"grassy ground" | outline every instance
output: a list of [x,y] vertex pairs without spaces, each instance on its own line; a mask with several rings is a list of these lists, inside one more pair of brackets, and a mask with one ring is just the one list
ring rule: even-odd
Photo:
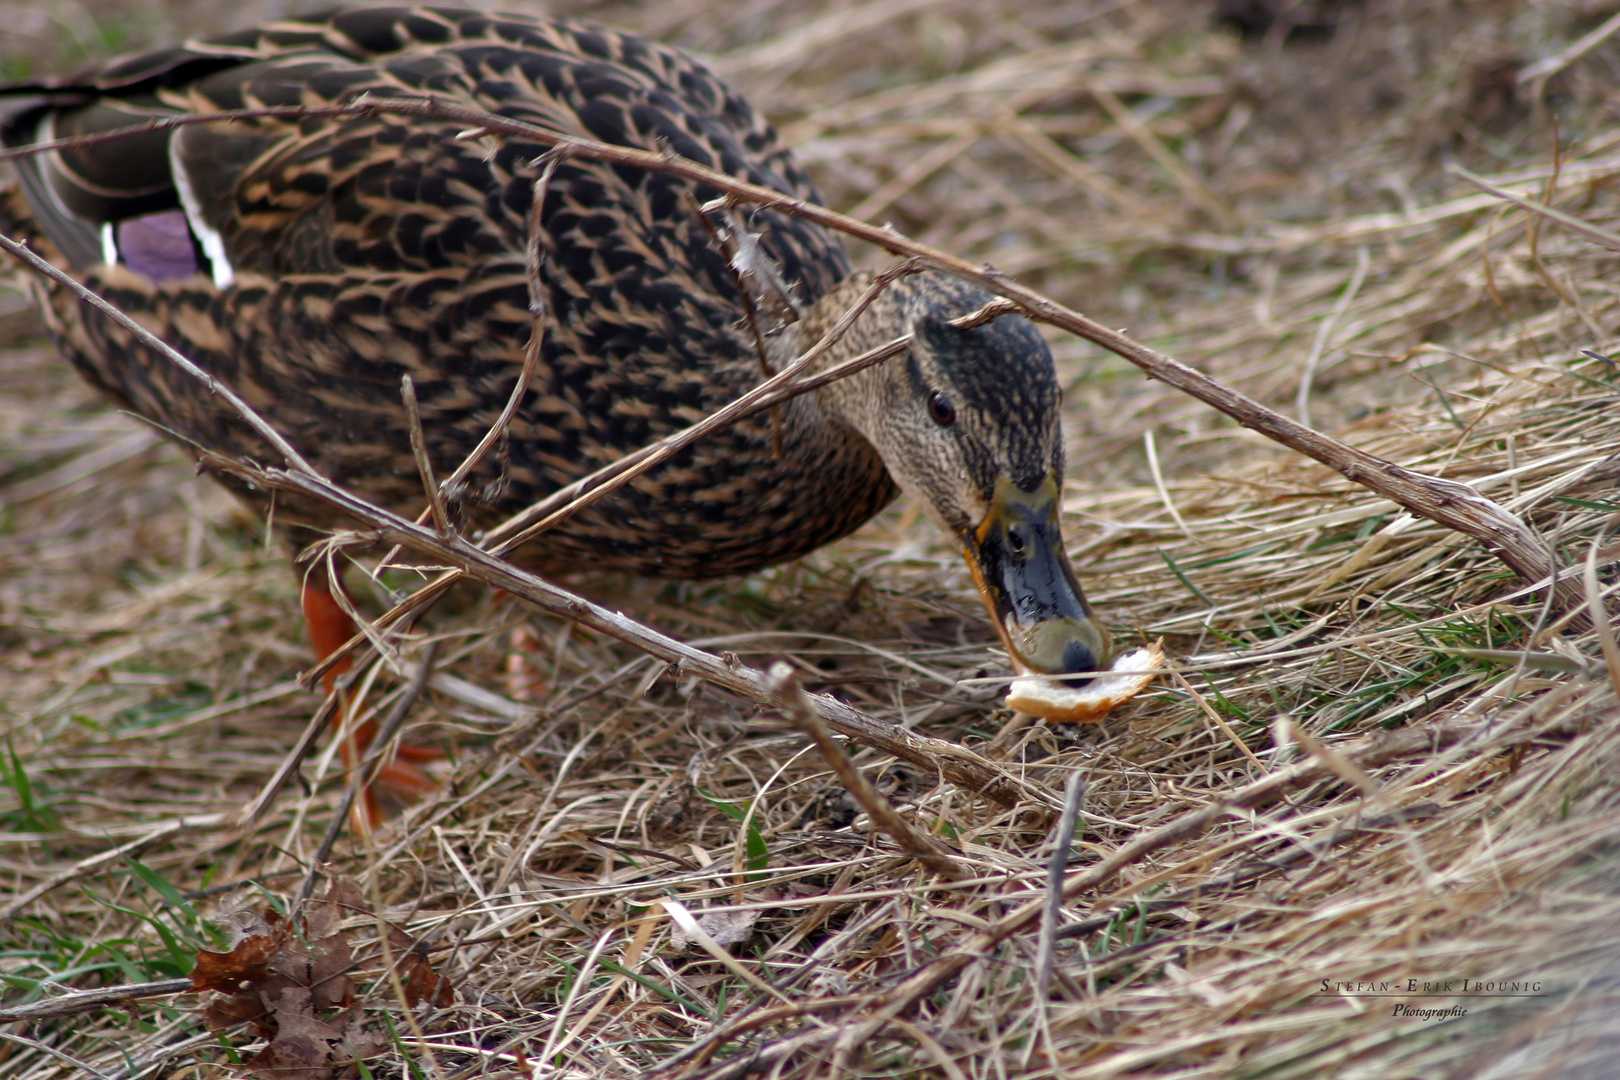
[[[1064,909],[1049,992],[1032,992],[1037,933],[1011,933],[900,1021],[866,1031],[874,996],[1043,891],[1056,840],[1050,814],[1002,807],[868,750],[855,758],[907,815],[960,853],[959,877],[924,871],[870,825],[803,739],[743,699],[665,677],[635,651],[470,588],[428,621],[439,673],[411,714],[411,739],[449,747],[444,789],[368,840],[340,839],[332,867],[356,882],[351,902],[420,941],[457,996],[438,1008],[367,960],[347,1036],[373,1076],[639,1076],[724,1029],[700,1075],[824,1028],[832,1037],[780,1062],[780,1075],[1431,1077],[1608,1075],[1620,949],[1616,871],[1619,653],[1471,542],[1398,509],[1074,340],[1056,339],[1070,444],[1065,530],[1089,597],[1122,640],[1163,639],[1179,670],[1094,730],[1022,729],[999,703],[1006,669],[960,561],[908,505],[805,561],[745,580],[686,585],[590,578],[577,586],[683,639],[757,663],[789,656],[808,687],[980,752],[1057,798],[1077,770],[1089,786],[1070,865],[1083,872],[1272,774],[1319,767],[1276,799],[1230,809],[1126,863]],[[838,207],[996,266],[1369,452],[1470,485],[1529,521],[1598,594],[1615,592],[1620,466],[1614,250],[1512,207],[1446,173],[1451,160],[1601,228],[1618,229],[1617,42],[1602,40],[1520,80],[1604,23],[1613,7],[1591,3],[1257,3],[1189,4],[893,2],[881,4],[597,5],[573,10],[699,51],[770,114]],[[327,750],[250,830],[180,824],[241,807],[276,769],[317,703],[292,680],[308,661],[286,559],[182,454],[98,402],[5,295],[0,302],[0,975],[6,1008],[97,986],[172,978],[298,890],[343,788]],[[336,1075],[325,1058],[301,1074],[245,1064],[268,1031],[207,1025],[197,994],[0,1027],[0,1072],[15,1077]],[[17,6],[0,64],[21,77],[219,24],[218,10]],[[319,956],[405,946],[359,917],[306,934]],[[692,943],[655,900],[690,908],[731,956],[725,964]],[[410,662],[367,690],[385,711],[407,683]],[[1533,985],[1495,997],[1464,979]]]

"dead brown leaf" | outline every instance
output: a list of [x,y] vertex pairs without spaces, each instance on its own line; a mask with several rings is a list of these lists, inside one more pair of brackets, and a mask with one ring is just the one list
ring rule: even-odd
[[[350,933],[341,926],[346,915],[370,913],[357,886],[349,879],[334,877],[296,922],[269,908],[236,913],[231,922],[248,931],[227,953],[199,952],[192,978],[195,990],[213,990],[218,995],[202,1010],[205,1023],[216,1033],[248,1022],[257,1036],[271,1041],[243,1064],[248,1074],[263,1080],[336,1080],[356,1074],[356,1059],[382,1052],[388,1044],[382,1033],[366,1028],[351,973],[358,965]],[[454,1002],[453,986],[431,968],[425,947],[395,926],[385,926],[394,955],[401,959],[401,975],[410,1008],[425,1000],[440,1008]]]

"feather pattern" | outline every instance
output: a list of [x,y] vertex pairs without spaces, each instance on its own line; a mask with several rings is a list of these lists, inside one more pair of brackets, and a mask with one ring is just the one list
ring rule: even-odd
[[[331,479],[380,505],[414,515],[423,499],[400,394],[402,375],[412,376],[434,470],[447,474],[482,440],[514,390],[531,332],[526,253],[541,143],[466,133],[453,124],[380,114],[202,123],[20,159],[23,191],[0,198],[0,219],[229,385]],[[1083,671],[1108,658],[1107,634],[1093,624],[1055,528],[1064,464],[1053,359],[1032,323],[1016,315],[962,330],[951,321],[984,305],[989,295],[939,274],[918,274],[891,285],[821,361],[825,365],[907,334],[904,354],[711,436],[571,518],[517,554],[543,573],[602,567],[658,576],[699,577],[748,571],[797,557],[858,527],[905,487],[959,544],[1010,651],[1027,670]],[[510,427],[452,507],[467,527],[484,527],[732,401],[821,335],[868,285],[833,234],[785,213],[729,214],[723,228],[741,272],[695,209],[719,192],[664,173],[569,157],[558,161],[538,216],[546,313],[540,366]],[[120,127],[153,115],[347,103],[365,95],[443,98],[561,133],[682,156],[805,201],[816,190],[758,113],[707,69],[674,49],[581,23],[435,9],[378,8],[286,21],[125,61],[90,79],[0,92],[0,133],[9,144]],[[90,381],[185,442],[228,454],[274,461],[270,448],[197,384],[68,294],[32,283],[52,334]],[[341,523],[319,506],[279,498],[274,518],[295,543]],[[798,315],[759,351],[739,285],[768,288],[759,310]],[[235,483],[239,495],[263,505],[262,494]]]
[[[523,256],[540,144],[460,138],[455,125],[381,116],[329,120],[267,120],[191,126],[35,159],[63,212],[84,223],[118,222],[122,260],[77,267],[101,293],[237,389],[332,479],[390,507],[413,510],[421,500],[398,393],[402,374],[414,377],[434,465],[448,472],[478,443],[513,389],[531,327]],[[47,103],[8,126],[7,142],[106,130],[162,113],[347,102],[363,94],[436,95],[557,131],[647,149],[667,148],[746,180],[813,201],[815,190],[756,111],[708,70],[671,48],[583,24],[440,10],[372,9],[267,26],[122,64],[89,83],[47,88]],[[759,365],[734,277],[691,206],[716,194],[663,174],[574,159],[560,163],[541,214],[549,310],[540,369],[500,451],[472,477],[462,509],[470,525],[484,525],[730,401],[758,380]],[[732,573],[789,559],[851,530],[891,499],[896,489],[869,443],[823,425],[808,401],[787,410],[795,437],[774,457],[768,417],[743,421],[566,523],[525,557],[545,571],[596,565],[676,577]],[[51,330],[81,371],[115,398],[186,441],[264,460],[270,452],[195,385],[64,294],[45,297]],[[766,213],[752,223],[802,301],[813,303],[849,273],[848,255],[830,234],[784,215]],[[177,277],[173,245],[157,260],[130,242],[183,210],[196,245],[194,271]],[[65,230],[11,200],[11,224],[48,241]],[[317,507],[277,506],[281,520],[334,525]]]

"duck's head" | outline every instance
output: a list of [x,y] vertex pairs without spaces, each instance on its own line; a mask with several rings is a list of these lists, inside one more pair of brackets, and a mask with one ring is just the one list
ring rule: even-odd
[[[907,352],[820,390],[822,404],[874,444],[894,478],[960,546],[1002,640],[1021,673],[1060,674],[1105,670],[1113,660],[1110,636],[1092,615],[1066,555],[1058,521],[1065,457],[1059,417],[1060,394],[1050,351],[1031,321],[1007,315],[968,330],[951,325],[993,299],[988,293],[943,275],[928,273],[902,279],[890,287],[856,325],[840,352],[847,355],[906,333],[912,338]],[[845,302],[852,285],[838,290]]]

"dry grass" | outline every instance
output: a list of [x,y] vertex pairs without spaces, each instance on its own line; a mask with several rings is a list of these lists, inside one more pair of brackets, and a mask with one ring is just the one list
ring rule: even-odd
[[[1287,455],[1086,346],[1058,341],[1072,451],[1066,529],[1091,600],[1123,639],[1163,637],[1183,672],[1079,737],[1009,724],[995,679],[1006,670],[960,562],[907,506],[808,560],[742,581],[685,585],[590,579],[580,587],[684,639],[761,663],[785,655],[808,687],[989,754],[1056,796],[1076,769],[1089,784],[1071,867],[1096,868],[1130,842],[1300,762],[1321,766],[1282,794],[1145,854],[1065,908],[1050,994],[1032,995],[1037,933],[1012,934],[914,1010],[850,1048],[830,1042],[782,1061],[779,1075],[1114,1076],[1394,1077],[1604,1075],[1613,1056],[1620,904],[1613,838],[1620,823],[1620,663],[1470,541],[1408,517],[1317,465]],[[1620,375],[1600,355],[1617,344],[1619,257],[1446,176],[1444,155],[1597,225],[1620,229],[1613,42],[1601,45],[1539,88],[1515,88],[1512,73],[1594,28],[1609,11],[1585,4],[1303,4],[1321,32],[1240,40],[1211,30],[1207,5],[893,3],[589,10],[703,52],[779,120],[836,204],[1002,268],[1289,411],[1309,363],[1312,420],[1367,451],[1469,484],[1532,522],[1572,568],[1593,559],[1598,590],[1615,592]],[[921,870],[851,806],[805,738],[744,700],[665,678],[632,650],[470,589],[431,619],[440,673],[412,715],[413,739],[454,747],[444,792],[335,858],[388,918],[431,944],[460,999],[409,1026],[386,979],[367,989],[367,1021],[396,1035],[370,1074],[637,1076],[750,1011],[775,1022],[729,1034],[705,1070],[803,1033],[859,1031],[867,999],[1045,890],[1055,823],[1028,806],[1007,810],[867,751],[855,758],[910,818],[958,851],[958,876]],[[342,789],[327,753],[252,831],[156,832],[165,822],[240,806],[276,767],[314,703],[290,681],[306,661],[285,561],[179,453],[100,405],[20,316],[0,315],[0,725],[5,733],[0,880],[17,897],[128,840],[152,843],[63,880],[0,931],[7,1006],[86,987],[182,975],[217,912],[295,893]],[[233,1057],[184,997],[0,1029],[0,1072],[22,1078],[234,1075]],[[676,933],[654,902],[668,899],[698,914],[735,959],[724,965]],[[1487,997],[1458,989],[1462,979],[1535,981],[1543,997]],[[150,41],[168,27],[90,9],[83,18]],[[379,676],[369,695],[385,710],[409,671]],[[1447,1022],[1397,1015],[1398,1005],[1467,1011]],[[1404,992],[1360,997],[1336,984],[1383,981]],[[1430,998],[1404,993],[1407,979],[1453,984]],[[799,1007],[779,1007],[740,967]]]

